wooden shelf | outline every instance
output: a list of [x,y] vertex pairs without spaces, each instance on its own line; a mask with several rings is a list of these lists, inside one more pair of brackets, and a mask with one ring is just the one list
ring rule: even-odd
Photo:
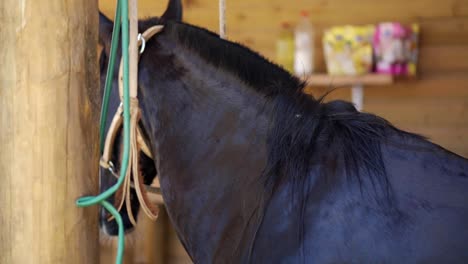
[[360,76],[333,76],[326,74],[313,74],[306,78],[307,84],[313,86],[330,86],[334,87],[341,86],[356,86],[354,85],[369,86],[367,85],[373,86],[388,85],[393,83],[393,76],[389,75],[381,74],[368,74]]
[[364,96],[364,86],[379,86],[388,85],[393,83],[393,76],[389,75],[381,74],[369,74],[358,76],[333,76],[326,74],[313,74],[306,78],[305,79],[307,85],[312,86],[323,86],[335,88],[340,87],[347,86],[351,88],[351,99],[354,104],[359,111],[363,110]]

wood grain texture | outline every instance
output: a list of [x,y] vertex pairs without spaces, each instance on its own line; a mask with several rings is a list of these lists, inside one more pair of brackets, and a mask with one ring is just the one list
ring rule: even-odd
[[96,53],[98,22],[96,1],[63,1],[59,0],[33,1],[3,0],[0,4],[0,144],[0,264],[98,263],[98,244],[97,207],[83,209],[75,207],[75,200],[80,196],[97,193],[98,135],[98,114],[99,110],[98,69]]
[[327,87],[332,86],[342,86],[363,85],[367,86],[368,85],[380,86],[385,85],[389,85],[393,83],[393,77],[389,75],[375,74],[369,74],[358,76],[331,76],[327,74],[313,74],[305,78],[307,85],[312,86],[323,86]]

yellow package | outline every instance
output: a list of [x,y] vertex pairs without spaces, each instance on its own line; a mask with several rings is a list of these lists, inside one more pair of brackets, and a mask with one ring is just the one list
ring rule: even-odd
[[373,55],[372,42],[372,38],[374,31],[374,26],[353,26],[333,27],[326,31],[323,38],[323,42],[325,58],[327,66],[327,70],[330,75],[360,75],[368,73],[372,71],[372,59]]

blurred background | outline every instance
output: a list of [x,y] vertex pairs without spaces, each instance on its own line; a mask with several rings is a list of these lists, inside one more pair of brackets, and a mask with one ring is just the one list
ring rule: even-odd
[[[227,38],[247,46],[309,81],[306,91],[317,97],[334,88],[338,88],[328,96],[326,100],[341,99],[357,102],[364,111],[376,114],[388,120],[400,128],[426,136],[432,141],[464,157],[468,157],[468,0],[390,0],[386,1],[364,0],[355,1],[347,0],[226,0]],[[136,233],[132,235],[133,244],[126,252],[126,263],[191,263],[180,244],[166,217],[163,213],[157,223],[141,221]],[[185,22],[218,32],[218,0],[183,0]],[[139,14],[142,18],[161,15],[167,4],[167,0],[139,0]],[[112,263],[115,252],[113,242],[102,238],[101,263]],[[113,19],[116,2],[109,0],[99,0],[100,11]],[[298,57],[303,60],[298,69],[293,66]],[[378,73],[387,72],[384,78]],[[307,45],[307,37],[313,41]],[[139,247],[139,251],[133,251],[133,247]],[[395,61],[400,64],[387,65]],[[305,58],[311,58],[310,64]]]

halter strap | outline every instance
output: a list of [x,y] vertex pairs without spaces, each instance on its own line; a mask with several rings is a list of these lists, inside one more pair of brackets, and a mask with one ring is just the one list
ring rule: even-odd
[[[137,194],[138,199],[144,212],[153,220],[157,219],[158,210],[152,206],[147,196],[147,191],[160,195],[161,191],[152,186],[147,186],[143,184],[143,180],[139,168],[139,155],[141,151],[153,160],[154,156],[143,135],[139,122],[141,115],[141,110],[139,106],[137,97],[138,93],[138,89],[137,80],[130,81],[130,113],[131,117],[130,128],[130,156],[128,169],[126,173],[126,178],[124,182],[123,188],[118,190],[115,199],[118,203],[119,212],[126,201],[127,211],[131,222],[135,225],[136,223],[130,207],[130,188],[133,187]],[[100,166],[111,171],[114,176],[119,177],[115,172],[110,161],[113,148],[118,130],[122,127],[123,121],[122,112],[123,114],[123,104],[121,103],[116,112],[112,120],[111,124],[107,133],[103,153],[100,162]],[[148,28],[139,38],[137,42],[137,46],[144,45],[144,43],[161,31],[164,26],[159,25]],[[119,95],[122,103],[123,99],[123,60],[121,59],[119,70]],[[131,73],[133,78],[137,78],[137,68],[133,68]],[[135,59],[137,66],[141,53],[132,59]],[[133,175],[133,183],[130,181]]]
[[[122,102],[116,112],[114,116],[108,131],[106,137],[104,148],[100,163],[103,168],[109,169],[109,163],[111,156],[112,151],[118,129],[122,126],[123,121],[122,116],[123,111],[123,107]],[[145,43],[151,38],[162,30],[164,26],[158,25],[149,28],[143,33],[138,41],[138,45],[142,45],[142,43]],[[146,142],[141,132],[141,129],[138,125],[138,129],[137,138],[138,144],[143,152],[149,157],[153,159],[154,158],[152,154],[151,149]],[[138,88],[139,87],[135,86],[130,87],[131,93],[130,91],[131,99],[130,112],[139,111],[138,100],[137,98],[138,94]],[[122,59],[119,68],[119,95],[122,101],[123,95],[123,63]],[[141,56],[141,52],[138,58]]]
[[[148,28],[144,33],[142,33],[140,38],[138,40],[138,46],[142,45],[144,42],[146,46],[146,42],[163,29],[163,26],[159,25]],[[122,102],[123,94],[123,59],[121,59],[121,61],[119,69],[119,95]],[[131,85],[130,88],[130,98],[132,99],[136,99],[138,95],[138,86],[136,85]],[[141,51],[138,55],[138,61],[142,53]]]

